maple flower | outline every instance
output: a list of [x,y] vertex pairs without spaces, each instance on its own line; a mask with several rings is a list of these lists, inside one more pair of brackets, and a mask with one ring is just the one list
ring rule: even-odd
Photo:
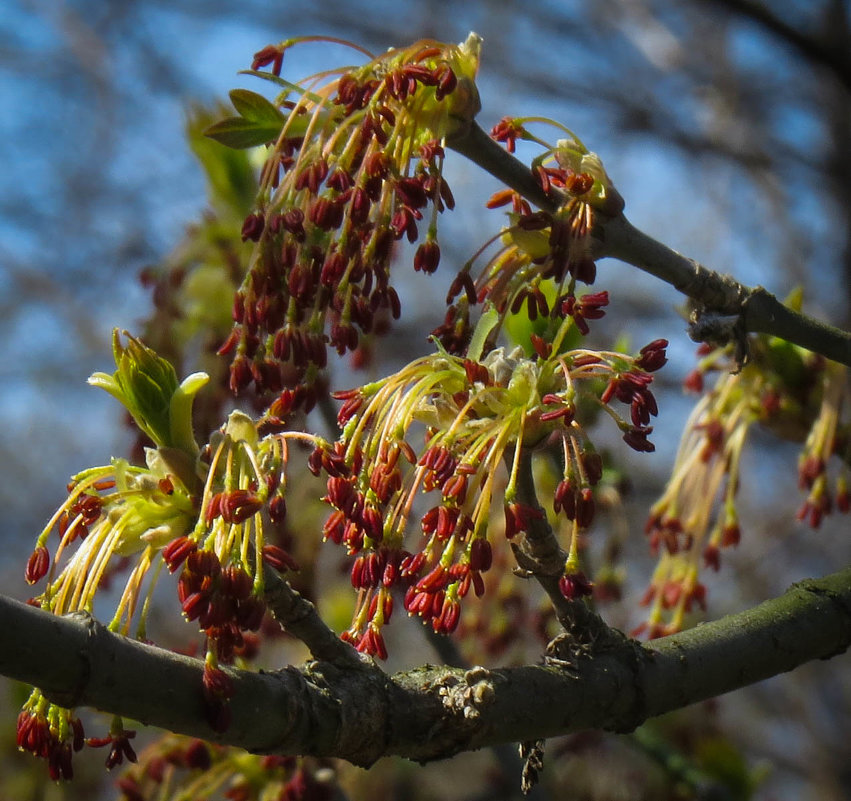
[[[451,353],[462,354],[472,335],[470,307],[481,302],[496,310],[502,321],[522,313],[536,325],[545,340],[555,333],[565,316],[571,316],[582,335],[589,332],[588,321],[602,318],[609,294],[602,292],[576,296],[576,283],[592,284],[596,281],[595,245],[592,234],[597,215],[615,216],[623,209],[623,202],[595,154],[589,153],[573,132],[554,121],[540,118],[505,118],[492,130],[492,137],[505,143],[510,153],[517,138],[538,144],[544,150],[532,161],[532,172],[542,189],[559,204],[556,211],[534,210],[515,190],[503,189],[494,194],[487,203],[488,208],[511,207],[508,223],[497,236],[488,241],[459,272],[447,296],[448,309],[443,324],[432,332]],[[569,137],[550,143],[533,133],[531,123],[546,125]],[[496,243],[497,248],[489,257],[475,279],[472,274],[472,265]]]
[[[390,264],[396,241],[417,242],[426,231],[414,257],[414,268],[431,274],[441,260],[436,228],[439,213],[454,206],[454,199],[443,174],[445,139],[470,124],[480,106],[474,81],[479,57],[480,37],[473,34],[459,46],[426,40],[376,56],[360,67],[326,71],[293,85],[277,77],[285,50],[302,40],[297,38],[257,52],[254,67],[271,65],[273,73],[254,72],[285,88],[273,103],[242,89],[232,96],[244,123],[273,126],[255,208],[244,224],[242,237],[256,242],[247,273],[234,304],[234,330],[219,351],[231,356],[230,388],[236,393],[253,381],[259,391],[278,393],[283,389],[302,388],[294,404],[309,408],[315,400],[314,384],[327,359],[328,345],[340,354],[358,349],[364,335],[386,326],[385,319],[400,316],[399,298],[390,280]],[[242,146],[225,119],[207,132],[227,145]]]
[[[459,625],[464,598],[485,593],[484,575],[493,563],[495,544],[490,520],[493,507],[504,507],[506,540],[526,531],[543,513],[518,501],[515,492],[521,452],[555,437],[563,443],[565,472],[553,506],[572,522],[571,546],[564,585],[575,596],[587,594],[591,586],[576,565],[579,540],[594,517],[593,487],[602,477],[602,462],[576,417],[582,399],[591,397],[622,425],[629,427],[601,396],[607,384],[623,375],[647,376],[629,355],[578,350],[531,359],[520,350],[497,348],[478,358],[454,356],[441,348],[434,354],[415,360],[390,377],[335,395],[343,402],[338,419],[344,433],[336,444],[319,446],[310,460],[315,474],[327,473],[326,501],[333,509],[324,528],[326,538],[343,545],[354,558],[350,579],[359,595],[352,625],[343,636],[360,650],[383,659],[387,654],[382,630],[394,611],[393,587],[403,590],[403,605],[408,614],[418,616],[438,633],[449,634]],[[468,353],[474,355],[489,327],[485,320]],[[420,534],[411,538],[408,528],[416,517]],[[416,498],[426,496],[421,512]]]
[[[125,348],[117,332],[114,340],[115,374],[96,373],[89,382],[103,388],[119,399],[156,446],[146,449],[146,464],[138,467],[121,458],[77,474],[68,486],[68,496],[41,533],[24,572],[31,585],[46,579],[46,587],[29,602],[58,616],[77,611],[93,612],[97,592],[124,567],[130,570],[108,629],[128,636],[135,620],[135,637],[146,639],[149,602],[163,565],[171,572],[180,571],[176,589],[185,619],[196,622],[205,635],[209,668],[217,671],[219,662],[231,662],[244,646],[244,633],[258,629],[264,614],[264,564],[278,571],[298,569],[291,556],[266,536],[285,516],[284,495],[288,437],[304,438],[296,433],[260,437],[255,421],[237,410],[202,450],[192,435],[192,399],[208,378],[197,373],[178,383],[173,366],[131,336]],[[51,776],[69,778],[71,752],[67,747],[78,725],[72,711],[49,704],[36,692],[25,707],[18,727],[22,747],[48,760]],[[88,745],[112,745],[107,761],[110,767],[133,753],[123,728],[115,724],[109,740],[92,740]],[[227,720],[223,693],[213,696],[217,723]],[[51,546],[52,532],[58,531],[58,545]]]
[[[687,388],[703,388],[703,376],[712,371],[721,371],[714,386],[706,391],[687,422],[671,476],[661,497],[652,505],[645,529],[650,547],[660,558],[643,601],[650,611],[640,630],[654,636],[681,630],[691,609],[704,606],[706,590],[699,577],[701,568],[720,569],[723,551],[738,545],[742,535],[735,498],[741,481],[741,458],[751,426],[759,423],[788,438],[804,442],[799,461],[799,484],[808,494],[796,516],[815,528],[833,508],[833,495],[828,478],[828,463],[846,439],[847,424],[841,418],[847,370],[785,342],[761,335],[751,338],[749,362],[736,372],[728,371],[732,346],[716,348],[701,346],[699,367],[688,379]],[[642,425],[649,407],[640,383],[629,379],[627,384],[619,384],[610,391],[625,398],[632,391],[633,422]],[[640,354],[640,362],[648,369],[661,361],[659,354],[650,346]],[[836,485],[837,509],[848,511],[842,503],[846,464]]]

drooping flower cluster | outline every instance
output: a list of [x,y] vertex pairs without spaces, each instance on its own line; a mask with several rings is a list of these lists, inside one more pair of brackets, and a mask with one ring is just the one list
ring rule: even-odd
[[[666,342],[660,339],[634,358],[621,354],[580,350],[530,359],[499,347],[480,359],[456,357],[444,351],[416,360],[389,378],[335,396],[343,402],[338,419],[344,433],[336,445],[317,448],[310,461],[312,471],[328,475],[326,501],[334,508],[323,534],[356,556],[350,577],[359,594],[353,624],[345,635],[360,651],[386,657],[382,629],[394,609],[393,587],[404,589],[404,608],[444,634],[458,626],[462,601],[472,589],[477,596],[484,592],[483,574],[492,566],[494,542],[488,535],[489,513],[499,494],[503,496],[506,538],[513,538],[544,517],[540,509],[516,500],[517,471],[522,452],[553,437],[562,442],[565,468],[552,505],[570,521],[572,534],[561,590],[570,598],[589,594],[590,585],[578,565],[578,540],[594,517],[593,488],[602,475],[602,464],[577,416],[578,405],[586,399],[608,412],[624,432],[624,439],[638,450],[651,450],[646,423],[656,404],[648,387],[651,377],[640,365],[662,366]],[[419,544],[408,550],[406,534],[411,519],[418,517],[422,534]],[[631,405],[632,422],[625,421],[608,403],[616,398]],[[509,464],[507,484],[502,493],[499,478],[502,463]],[[420,492],[433,499],[424,511],[415,509]],[[423,429],[422,446],[414,445],[417,430]]]
[[[203,687],[211,724],[220,729],[227,727],[229,679],[218,666],[251,649],[265,611],[263,564],[281,572],[296,567],[288,553],[268,539],[267,533],[284,519],[283,480],[287,444],[281,435],[260,439],[254,421],[236,411],[202,451],[192,435],[191,402],[207,377],[196,373],[179,385],[172,366],[131,336],[125,348],[116,332],[114,346],[117,369],[114,375],[95,374],[89,382],[104,388],[120,400],[156,447],[147,449],[147,465],[135,467],[122,458],[78,474],[69,486],[69,496],[41,533],[26,568],[26,578],[32,585],[47,577],[46,588],[29,602],[56,615],[82,610],[92,614],[96,595],[117,568],[131,567],[109,629],[129,636],[132,631],[139,639],[147,639],[146,621],[151,597],[163,566],[173,573],[180,570],[177,591],[185,619],[196,622],[206,638],[207,658]],[[82,740],[82,727],[71,711],[49,705],[36,690],[19,720],[19,745],[49,760],[51,773],[66,777],[70,771],[70,744],[104,745],[93,739]],[[59,540],[51,557],[50,540],[55,529]]]
[[224,798],[230,801],[272,801],[276,799],[290,799],[302,801],[329,801],[335,790],[335,772],[325,761],[268,755],[253,755],[237,748],[219,746],[199,740],[168,733],[141,752],[137,764],[129,768],[115,783],[122,794],[121,801],[143,801],[154,798],[164,801],[176,801],[193,798]]
[[[714,387],[701,398],[687,423],[672,473],[662,497],[652,506],[645,528],[651,548],[660,558],[643,602],[650,607],[647,620],[637,631],[656,637],[680,630],[694,607],[705,608],[706,587],[700,580],[701,567],[719,570],[724,549],[738,545],[741,534],[736,498],[740,482],[740,462],[748,432],[758,422],[783,437],[805,443],[799,460],[799,484],[808,494],[797,516],[815,528],[834,507],[843,512],[849,512],[848,482],[849,424],[840,417],[847,383],[847,369],[783,341],[762,335],[751,338],[748,363],[738,372],[731,372],[732,346],[717,348],[701,346],[699,367],[686,378],[686,388],[702,392],[706,373],[722,370]],[[834,454],[842,460],[834,494],[830,488],[826,465]]]
[[[280,392],[282,388],[302,387],[297,400],[308,408],[315,399],[315,380],[326,362],[327,343],[341,354],[357,349],[362,335],[380,329],[400,313],[398,296],[390,281],[389,265],[395,242],[403,238],[414,244],[427,229],[414,257],[414,268],[430,274],[438,266],[437,215],[455,202],[443,175],[444,138],[471,122],[479,106],[474,79],[478,63],[479,38],[473,35],[460,46],[422,41],[407,48],[390,50],[360,67],[324,72],[295,85],[276,77],[284,52],[294,41],[265,49],[256,55],[254,67],[272,65],[273,73],[255,73],[286,86],[273,105],[254,93],[241,92],[231,96],[244,121],[255,122],[271,144],[263,170],[256,208],[244,223],[243,238],[256,241],[248,274],[236,296],[233,312],[235,327],[220,352],[232,355],[230,382],[234,392],[253,381],[260,391]],[[210,134],[233,145],[233,124],[226,120],[211,129]]]
[[[533,174],[544,192],[561,201],[557,211],[532,211],[529,203],[514,190],[504,189],[494,194],[486,204],[490,208],[511,207],[508,225],[478,252],[477,256],[496,240],[501,244],[474,280],[471,272],[475,257],[461,270],[450,288],[447,299],[448,308],[443,324],[433,332],[450,352],[462,354],[472,332],[469,306],[484,302],[497,311],[502,319],[525,308],[529,320],[536,322],[537,333],[549,341],[565,315],[573,316],[581,333],[588,334],[587,320],[599,318],[603,313],[600,308],[608,302],[608,293],[593,293],[577,298],[575,292],[576,283],[593,284],[597,276],[591,235],[596,214],[616,215],[623,209],[623,202],[595,154],[589,153],[574,134],[562,126],[547,120],[527,120],[506,118],[493,128],[492,137],[505,143],[511,153],[517,137],[532,141],[545,149],[533,161]],[[552,145],[531,134],[524,125],[534,121],[547,123],[569,136]]]

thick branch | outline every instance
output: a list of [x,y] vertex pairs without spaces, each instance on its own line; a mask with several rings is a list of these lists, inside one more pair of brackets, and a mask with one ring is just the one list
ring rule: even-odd
[[[665,281],[693,300],[698,324],[693,330],[695,334],[723,333],[725,326],[699,325],[701,317],[713,324],[719,316],[737,318],[737,331],[771,334],[851,367],[851,334],[820,322],[790,309],[762,287],[750,288],[711,270],[663,245],[632,226],[624,216],[608,217],[598,213],[594,233],[598,241],[597,258],[613,257],[633,265]],[[542,191],[529,169],[490,138],[475,122],[467,132],[448,141],[450,146],[543,209],[556,211],[558,200]]]
[[640,646],[626,641],[621,648],[611,641],[568,671],[552,665],[489,670],[426,666],[389,677],[379,671],[339,668],[326,662],[269,673],[232,672],[236,692],[231,700],[233,723],[222,735],[206,724],[201,692],[202,662],[117,636],[86,616],[59,617],[0,596],[0,673],[41,687],[51,700],[68,705],[90,706],[175,731],[260,752],[337,756],[365,766],[391,753],[422,762],[497,743],[544,738],[590,728],[628,731],[649,717],[730,691],[792,669],[809,660],[830,658],[851,646],[851,568],[828,577],[796,584],[784,595],[745,612]]

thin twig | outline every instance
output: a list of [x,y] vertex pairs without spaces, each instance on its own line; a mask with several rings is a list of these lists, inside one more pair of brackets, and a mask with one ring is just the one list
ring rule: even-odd
[[[663,245],[631,225],[624,216],[610,217],[597,214],[593,233],[596,240],[595,258],[612,257],[633,265],[661,279],[692,299],[694,303],[694,322],[699,323],[704,316],[713,321],[718,315],[736,318],[740,322],[735,331],[771,334],[851,367],[851,334],[789,309],[763,287],[751,288],[709,269]],[[528,168],[489,137],[477,124],[473,123],[468,129],[447,142],[450,147],[465,156],[539,207],[552,212],[558,208],[561,196],[556,192],[544,193]],[[698,324],[693,331],[696,336],[701,330]]]
[[[557,618],[568,633],[581,635],[588,640],[607,641],[613,637],[624,637],[611,628],[581,600],[569,600],[562,594],[559,585],[567,555],[561,547],[546,517],[543,513],[539,518],[532,519],[520,542],[513,549],[521,569],[529,571],[546,592],[555,610]],[[533,476],[531,451],[522,451],[516,478],[516,498],[521,504],[543,512],[539,504]]]
[[325,623],[319,615],[314,605],[292,588],[290,584],[268,565],[264,565],[265,599],[268,607],[275,620],[288,632],[305,643],[315,659],[330,662],[342,667],[363,667],[369,664],[350,644],[340,639]]

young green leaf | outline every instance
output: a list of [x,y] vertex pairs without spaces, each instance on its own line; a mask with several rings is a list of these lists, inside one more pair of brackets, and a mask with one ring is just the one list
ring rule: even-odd
[[238,113],[247,120],[281,126],[285,119],[285,115],[278,110],[270,101],[260,94],[244,89],[234,89],[229,94],[230,99]]
[[283,120],[279,119],[274,123],[262,121],[254,121],[241,117],[230,117],[215,123],[206,129],[205,135],[226,146],[237,149],[244,149],[266,144],[278,138],[283,127]]

